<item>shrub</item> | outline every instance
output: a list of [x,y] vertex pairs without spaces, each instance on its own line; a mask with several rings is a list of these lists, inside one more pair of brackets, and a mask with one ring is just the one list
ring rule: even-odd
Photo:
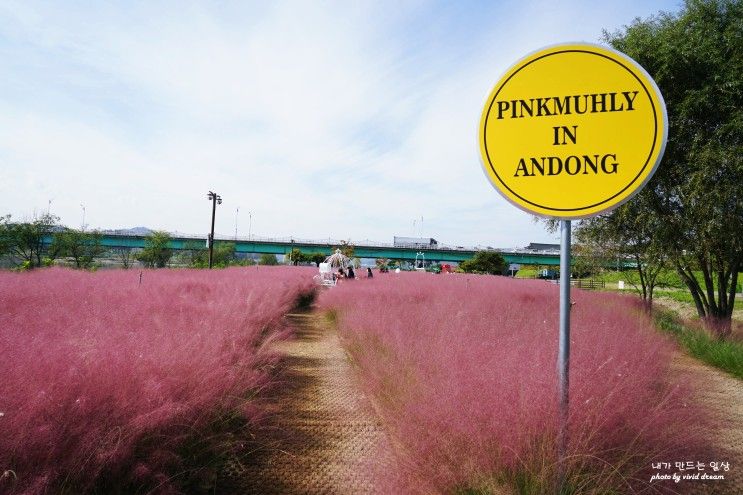
[[282,316],[293,307],[300,295],[311,290],[312,271],[280,268],[230,269],[213,272],[194,270],[144,271],[141,275],[131,271],[107,271],[94,274],[55,268],[28,273],[0,273],[0,461],[0,471],[15,473],[0,479],[1,493],[115,493],[172,492],[195,478],[208,478],[207,469],[197,464],[231,447],[216,435],[225,424],[248,424],[259,419],[261,410],[249,401],[250,397],[271,380],[265,367],[276,361],[266,344],[284,335]]
[[268,253],[265,253],[261,254],[259,259],[258,264],[263,265],[269,266],[273,266],[278,265],[278,261],[276,256],[277,255]]
[[[375,403],[398,448],[399,470],[384,472],[390,493],[489,493],[501,484],[523,493],[553,493],[557,462],[555,441],[557,428],[556,369],[558,310],[558,286],[542,282],[462,275],[438,277],[422,274],[403,274],[392,277],[379,277],[361,284],[348,284],[321,295],[320,306],[333,311],[344,343],[359,368],[362,382]],[[564,493],[632,493],[648,488],[652,461],[698,458],[705,452],[701,432],[704,414],[689,401],[690,386],[667,372],[673,347],[669,340],[658,334],[631,297],[573,291],[569,432]]]
[[174,251],[169,247],[171,240],[169,233],[162,231],[156,231],[149,234],[145,240],[145,247],[136,256],[137,259],[149,268],[161,268],[166,267]]
[[493,251],[478,251],[471,260],[466,260],[459,264],[461,271],[468,273],[479,273],[495,275],[503,275],[508,265],[503,257],[499,252]]

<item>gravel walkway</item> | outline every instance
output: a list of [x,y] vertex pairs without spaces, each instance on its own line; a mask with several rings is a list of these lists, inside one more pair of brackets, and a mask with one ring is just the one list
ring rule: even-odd
[[233,466],[232,478],[238,483],[237,492],[248,494],[371,494],[383,492],[373,484],[371,473],[389,464],[385,452],[385,436],[366,399],[357,386],[350,363],[340,344],[337,333],[321,324],[315,315],[301,314],[288,317],[297,329],[297,337],[280,345],[280,350],[285,357],[284,384],[270,400],[275,416],[271,422],[278,427],[267,434],[272,440],[263,443],[252,455],[253,460],[250,465],[240,464]]

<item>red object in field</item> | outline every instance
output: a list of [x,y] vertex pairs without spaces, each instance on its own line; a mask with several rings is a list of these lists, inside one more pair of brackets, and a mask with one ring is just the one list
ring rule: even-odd
[[441,273],[452,273],[452,269],[451,265],[447,264],[442,264],[441,267]]

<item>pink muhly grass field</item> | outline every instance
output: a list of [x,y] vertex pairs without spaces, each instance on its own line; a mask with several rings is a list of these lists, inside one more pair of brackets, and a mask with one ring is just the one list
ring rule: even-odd
[[287,333],[281,317],[294,307],[299,296],[312,290],[312,270],[264,267],[217,270],[145,270],[139,286],[139,271],[104,271],[93,273],[54,268],[25,273],[0,272],[0,475],[0,493],[131,493],[156,489],[158,493],[174,491],[188,469],[190,458],[211,447],[209,432],[216,422],[238,419],[244,424],[257,420],[261,412],[248,399],[271,380],[267,369],[276,359],[267,344]]
[[[323,293],[318,304],[336,321],[344,343],[360,370],[360,377],[390,433],[399,463],[398,471],[381,473],[391,493],[491,493],[506,485],[520,493],[553,493],[556,468],[558,286],[541,281],[524,281],[492,276],[411,274],[387,274],[368,280],[342,284]],[[571,349],[569,439],[565,493],[632,493],[672,490],[674,486],[649,485],[652,461],[706,460],[700,423],[706,414],[689,401],[691,385],[668,371],[674,346],[656,331],[635,300],[622,296],[573,290]]]

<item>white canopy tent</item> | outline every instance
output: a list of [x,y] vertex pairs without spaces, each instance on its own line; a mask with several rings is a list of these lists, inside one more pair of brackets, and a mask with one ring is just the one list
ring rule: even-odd
[[341,249],[336,249],[335,253],[326,258],[325,263],[329,265],[333,269],[341,268],[346,269],[350,263],[350,258],[344,255],[340,250]]
[[315,276],[315,280],[320,284],[326,286],[334,286],[336,282],[334,272],[340,269],[346,270],[351,262],[350,258],[346,256],[338,249],[334,253],[327,258],[324,262],[319,264],[319,275]]

